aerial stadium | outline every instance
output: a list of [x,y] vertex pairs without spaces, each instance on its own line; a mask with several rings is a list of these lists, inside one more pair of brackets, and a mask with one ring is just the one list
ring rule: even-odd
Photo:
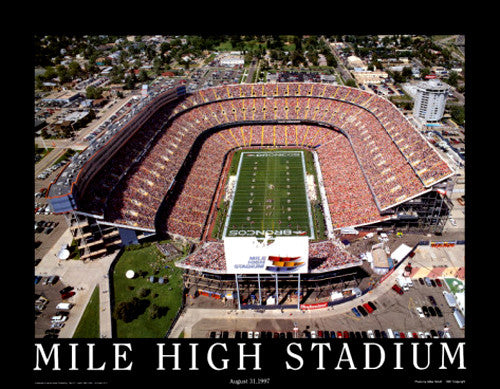
[[452,184],[453,169],[390,101],[373,93],[350,87],[319,83],[279,83],[223,85],[187,93],[184,84],[173,86],[153,85],[107,124],[106,131],[68,164],[48,189],[48,198],[54,213],[64,213],[81,240],[82,258],[94,258],[111,250],[110,236],[119,236],[123,246],[151,237],[177,239],[192,243],[192,251],[176,265],[184,269],[187,294],[194,295],[201,292],[220,298],[237,296],[239,306],[243,289],[260,305],[279,306],[290,293],[300,303],[309,283],[330,283],[337,278],[362,277],[362,260],[348,250],[339,238],[339,231],[387,230],[402,229],[406,231],[439,232],[446,222],[451,206],[444,194]]

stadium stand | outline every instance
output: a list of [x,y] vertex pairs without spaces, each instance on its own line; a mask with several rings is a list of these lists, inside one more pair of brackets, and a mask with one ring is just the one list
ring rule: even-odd
[[[261,146],[309,148],[317,153],[321,166],[329,209],[335,228],[370,224],[384,220],[383,211],[422,194],[455,173],[389,100],[355,88],[317,83],[283,82],[272,84],[250,84],[226,85],[200,90],[158,107],[153,115],[147,110],[148,117],[137,131],[87,180],[79,195],[78,210],[103,215],[106,221],[120,225],[200,240],[203,236],[228,153],[236,148]],[[221,259],[221,243],[205,242],[196,255],[191,255],[186,265],[207,266],[213,270],[225,269]],[[337,259],[325,261],[315,269],[331,268],[356,261],[346,253],[338,251],[338,246],[328,240],[323,244],[311,244],[311,252],[319,257]],[[165,201],[170,201],[164,220],[158,220],[158,210]]]

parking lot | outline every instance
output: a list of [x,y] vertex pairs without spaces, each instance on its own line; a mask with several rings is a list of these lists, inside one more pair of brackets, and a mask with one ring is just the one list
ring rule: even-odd
[[[265,333],[266,337],[308,337],[313,335],[326,337],[326,332],[331,338],[331,330],[336,334],[340,331],[345,338],[345,331],[349,337],[368,337],[373,332],[374,337],[383,336],[382,330],[387,334],[389,328],[395,332],[402,332],[404,337],[408,337],[408,332],[424,335],[440,334],[447,325],[451,337],[464,337],[464,331],[459,328],[453,315],[453,311],[446,302],[442,293],[447,287],[421,285],[418,280],[414,280],[414,286],[401,296],[391,289],[376,299],[371,299],[369,294],[351,303],[348,310],[344,309],[337,314],[335,308],[321,312],[302,312],[290,310],[277,311],[271,316],[262,314],[261,320],[256,313],[228,313],[226,319],[216,318],[209,318],[200,321],[193,326],[191,336],[204,338],[212,336],[233,338],[238,336],[247,337],[250,331],[254,337],[255,332]],[[373,312],[358,316],[349,309],[370,301],[377,307]],[[440,309],[442,316],[420,315],[415,308],[431,307]],[[434,298],[436,305],[431,304],[429,296]],[[293,328],[298,328],[296,335]]]
[[[51,276],[44,276],[36,283],[35,288],[35,338],[52,337],[58,337],[61,330],[66,324],[66,321],[71,317],[71,309],[56,309],[57,305],[62,302],[72,302],[72,297],[63,300],[60,291],[68,287],[57,276],[54,283],[47,283],[47,282]],[[58,315],[67,316],[68,319],[61,323],[54,325],[52,318]],[[43,304],[39,304],[40,309],[36,309],[37,304],[36,302],[38,298],[38,301],[46,301],[42,309]]]

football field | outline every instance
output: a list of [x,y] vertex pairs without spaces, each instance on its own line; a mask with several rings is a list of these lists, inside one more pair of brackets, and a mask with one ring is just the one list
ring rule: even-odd
[[275,236],[289,236],[306,235],[314,239],[314,232],[310,206],[306,191],[306,175],[304,155],[304,151],[275,151],[260,150],[256,151],[242,151],[239,159],[234,190],[225,223],[223,236],[254,236],[262,239],[266,233]]

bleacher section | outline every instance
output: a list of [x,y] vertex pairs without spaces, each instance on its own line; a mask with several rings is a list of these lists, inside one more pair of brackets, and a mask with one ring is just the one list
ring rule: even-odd
[[[447,164],[396,108],[392,103],[374,94],[354,88],[316,83],[277,83],[229,85],[200,90],[188,96],[171,109],[161,109],[105,164],[88,185],[78,207],[87,212],[104,212],[106,221],[133,227],[151,230],[161,228],[162,232],[200,239],[206,226],[210,209],[223,167],[226,153],[235,148],[254,146],[296,146],[313,148],[318,154],[334,228],[373,223],[382,220],[381,212],[427,191],[432,185],[449,177],[453,172]],[[194,158],[191,168],[183,178],[182,192],[178,192],[165,220],[155,226],[156,213],[189,154]],[[194,142],[203,134],[203,141]]]

